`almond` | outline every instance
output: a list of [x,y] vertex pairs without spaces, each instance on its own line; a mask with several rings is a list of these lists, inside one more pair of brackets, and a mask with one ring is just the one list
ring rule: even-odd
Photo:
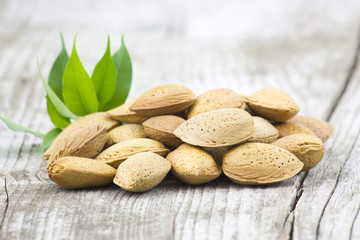
[[137,138],[135,139],[131,139],[123,141],[113,145],[102,152],[96,157],[96,160],[106,163],[110,165],[115,168],[116,168],[124,161],[129,157],[135,154],[142,152],[153,152],[162,156],[165,156],[169,151],[163,144],[158,141],[152,139],[144,138]]
[[187,144],[183,144],[175,150],[168,154],[169,155],[165,158],[170,161],[172,167],[171,171],[174,176],[180,180],[186,183],[195,185],[199,184],[203,184],[211,181],[219,177],[222,171],[220,165],[217,164],[212,156],[204,150],[198,147],[192,146]]
[[116,169],[104,163],[96,161],[92,159],[77,157],[63,157],[56,160],[51,166],[48,170],[49,178],[59,185],[66,188],[80,188],[95,187],[105,185],[111,183],[116,173]]
[[106,129],[102,125],[96,124],[90,124],[88,125],[83,125],[75,128],[71,128],[64,132],[60,137],[60,135],[54,140],[56,141],[53,149],[53,153],[51,154],[48,163],[48,167],[58,158],[68,156],[74,156],[88,158],[92,158],[99,154],[103,147],[106,141]]
[[274,126],[279,132],[279,138],[294,134],[302,134],[300,133],[307,134],[314,134],[311,130],[304,126],[294,122],[292,122],[286,121],[288,122],[278,123],[274,124]]
[[142,123],[146,136],[159,141],[171,148],[176,148],[183,143],[180,139],[173,134],[174,130],[181,124],[186,121],[184,119],[177,116],[171,115],[161,115],[163,116],[159,116],[153,117],[149,119]]
[[194,99],[194,93],[189,89],[183,86],[179,85],[171,84],[161,85],[153,88],[147,91],[140,96],[129,108],[131,110],[139,114],[147,116],[152,116],[168,114],[180,112],[189,107],[193,103]]
[[112,118],[122,122],[129,123],[141,123],[147,119],[149,117],[143,116],[135,112],[130,110],[129,107],[131,105],[137,100],[135,98],[134,100],[127,102],[122,105],[107,112]]
[[260,117],[254,116],[253,118],[252,116],[254,123],[254,133],[252,137],[247,141],[251,142],[255,142],[270,143],[276,140],[279,136],[279,131],[271,124],[266,120]]
[[248,104],[252,111],[264,118],[270,121],[279,122],[283,122],[291,118],[297,114],[300,109],[296,102],[285,92],[283,90],[276,88],[265,88],[258,91],[251,96],[247,98]]
[[215,110],[199,114],[181,124],[174,132],[175,135],[188,144],[209,147],[229,146],[243,142],[252,137],[254,131],[253,124],[253,120],[250,114],[243,110],[235,108],[226,108],[224,109]]
[[57,141],[62,141],[63,143],[64,138],[68,138],[69,136],[70,135],[66,132],[74,128],[77,128],[89,125],[90,124],[98,124],[104,126],[107,132],[108,131],[120,125],[121,123],[111,118],[107,113],[103,112],[99,112],[95,113],[89,114],[76,120],[65,128],[58,136],[44,153],[43,155],[43,159],[45,160],[49,159],[50,155],[57,149],[54,149],[56,145],[58,145]]
[[309,129],[324,142],[325,142],[329,139],[332,134],[334,129],[332,125],[328,122],[318,119],[307,116],[298,115],[288,121],[295,123],[296,123],[308,128]]
[[143,152],[131,156],[126,160],[118,167],[116,175],[113,181],[116,185],[120,186],[123,190],[134,192],[142,192],[147,191],[157,186],[165,177],[170,170],[171,164],[164,158],[158,155],[151,152]]
[[224,88],[219,88],[212,90],[208,91],[198,96],[195,100],[192,106],[189,108],[187,116],[188,119],[196,115],[206,112],[219,109],[226,108],[240,108],[244,110],[245,106],[245,102],[242,97],[230,89]]
[[245,143],[232,149],[224,155],[223,163],[222,167],[225,175],[235,182],[241,184],[247,184],[251,185],[266,184],[277,182],[290,178],[300,172],[304,165],[295,155],[284,149],[270,144],[258,143]]
[[115,128],[109,132],[108,131],[106,146],[108,147],[112,145],[129,139],[140,138],[144,138],[147,136],[146,135],[143,128],[141,124],[127,124]]
[[290,135],[277,140],[271,144],[284,148],[289,151],[295,155],[298,159],[304,163],[302,171],[306,171],[316,166],[323,156],[325,151],[323,143],[320,138],[316,137],[315,135],[303,134],[293,134],[295,135]]

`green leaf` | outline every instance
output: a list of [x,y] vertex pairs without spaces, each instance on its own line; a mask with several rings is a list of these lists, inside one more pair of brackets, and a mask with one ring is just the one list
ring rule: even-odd
[[34,135],[39,138],[43,138],[45,136],[39,132],[36,131],[19,124],[13,121],[2,116],[0,116],[0,119],[12,130],[18,132],[25,132],[30,133]]
[[52,66],[49,76],[48,84],[59,98],[63,101],[62,90],[62,84],[64,71],[67,63],[69,59],[65,46],[65,45],[62,33],[61,35],[62,49]]
[[124,37],[122,35],[122,44],[120,49],[113,55],[113,59],[116,69],[117,74],[116,79],[116,89],[114,94],[110,101],[106,105],[103,110],[106,111],[114,108],[124,103],[127,97],[130,90],[132,77],[132,65],[130,57],[125,45],[124,41]]
[[101,111],[105,104],[111,99],[114,94],[116,87],[116,71],[114,63],[110,53],[110,38],[108,37],[107,49],[103,57],[97,64],[92,75],[91,79],[94,85],[96,92],[97,97],[99,104],[99,110]]
[[39,155],[47,149],[58,135],[60,134],[62,130],[58,128],[55,128],[51,130],[46,134],[44,135],[43,139],[43,143],[41,148],[38,154]]
[[48,114],[53,124],[58,128],[62,129],[69,125],[70,123],[70,122],[69,118],[64,117],[58,112],[48,96],[46,96],[47,102],[47,106]]
[[40,70],[39,62],[37,62],[39,74],[40,74],[44,87],[47,94],[54,106],[60,115],[67,118],[76,119],[79,117],[75,115],[66,107],[66,106],[58,97],[45,80]]
[[76,38],[75,36],[72,53],[68,62],[66,66],[63,78],[63,95],[64,101],[67,107],[74,113],[80,116],[83,116],[98,111],[98,103],[95,89],[93,84],[89,76],[83,66],[80,60],[76,50]]

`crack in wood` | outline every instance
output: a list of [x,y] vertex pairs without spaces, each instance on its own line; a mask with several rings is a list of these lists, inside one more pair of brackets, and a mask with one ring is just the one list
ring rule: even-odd
[[[344,162],[340,168],[340,169],[337,175],[336,181],[334,187],[331,192],[321,212],[321,213],[316,230],[316,238],[314,239],[318,240],[319,238],[320,225],[325,212],[328,205],[338,185],[344,166],[345,165],[347,161],[344,161]],[[354,141],[351,147],[347,156],[346,157],[347,160],[351,154],[352,150],[353,150],[356,143],[356,141]]]
[[4,179],[4,186],[6,197],[6,203],[4,211],[0,224],[0,232],[1,232],[5,218],[8,208],[9,204],[9,196],[7,187],[6,176]]
[[360,203],[357,210],[357,211],[351,225],[349,239],[350,240],[352,239],[352,234],[355,223],[356,220],[359,215],[360,211]]

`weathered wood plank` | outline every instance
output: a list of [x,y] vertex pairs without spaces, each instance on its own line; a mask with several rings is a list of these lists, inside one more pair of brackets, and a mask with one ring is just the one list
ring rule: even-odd
[[[68,1],[54,1],[50,4],[45,1],[28,1],[26,5],[19,1],[6,2],[8,9],[1,19],[0,30],[0,42],[4,48],[0,53],[0,89],[8,89],[0,94],[0,112],[21,123],[42,131],[52,127],[46,116],[44,95],[36,67],[36,55],[40,60],[43,73],[47,73],[58,50],[53,46],[60,46],[58,32],[61,28],[65,34],[67,46],[71,46],[73,35],[80,29],[78,48],[82,60],[90,72],[105,48],[107,32],[114,38],[113,50],[120,46],[114,41],[120,38],[121,31],[128,32],[126,39],[134,64],[134,83],[130,98],[155,85],[163,83],[182,83],[193,89],[197,94],[216,87],[229,87],[240,93],[249,94],[262,87],[271,85],[280,87],[291,93],[302,107],[302,112],[324,119],[329,115],[346,81],[356,53],[359,4],[355,1],[343,2],[314,1],[277,2],[256,1],[252,2],[230,1],[225,4],[220,1],[214,1],[206,4],[202,1],[193,2],[157,3],[138,0],[130,3],[109,1],[109,8],[97,1],[91,2],[79,1],[76,6]],[[45,163],[36,156],[40,141],[29,135],[10,133],[1,124],[0,171],[0,213],[5,217],[0,229],[0,238],[13,239],[41,238],[46,239],[106,239],[121,238],[164,239],[234,239],[238,238],[255,239],[289,239],[292,235],[306,239],[316,238],[317,231],[315,226],[319,225],[319,238],[340,236],[342,228],[355,239],[360,233],[358,219],[358,196],[348,190],[347,201],[339,203],[342,190],[351,187],[357,189],[357,180],[346,179],[344,173],[353,174],[346,166],[355,163],[356,150],[350,151],[350,143],[357,144],[355,135],[345,138],[347,130],[339,137],[339,131],[350,126],[348,122],[341,123],[340,115],[355,110],[349,106],[336,109],[332,122],[337,130],[336,137],[327,144],[329,150],[324,161],[307,175],[302,174],[285,182],[263,187],[245,187],[232,183],[224,177],[205,185],[196,187],[184,185],[169,176],[158,188],[143,194],[127,193],[114,186],[85,190],[65,190],[52,183],[46,175]],[[349,157],[342,169],[346,157],[334,144],[344,140]],[[335,210],[340,207],[354,211],[349,219]],[[296,205],[298,190],[305,178],[304,191]],[[344,218],[344,227],[333,220],[335,216]],[[310,216],[317,216],[313,225],[308,225]],[[324,212],[316,207],[322,206],[330,198]],[[330,194],[337,176],[339,176],[336,189]],[[11,23],[16,27],[10,29],[3,26]],[[308,210],[309,202],[314,209],[314,213]],[[335,226],[332,231],[327,232],[328,226]],[[359,89],[353,80],[350,86]],[[85,11],[79,12],[79,5]]]
[[358,121],[360,110],[360,68],[358,63],[357,65],[356,72],[347,88],[339,104],[331,118],[331,123],[336,126],[334,136],[326,145],[327,153],[324,160],[312,171],[310,171],[304,182],[302,195],[295,210],[294,235],[296,239],[308,239],[316,234],[319,239],[357,239],[356,235],[358,226],[355,220],[358,216],[360,205],[360,197],[358,184],[360,180],[358,173],[360,121]]

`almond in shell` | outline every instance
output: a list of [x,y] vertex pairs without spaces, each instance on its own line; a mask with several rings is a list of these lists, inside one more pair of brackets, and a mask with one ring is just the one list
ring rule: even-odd
[[115,119],[122,122],[129,123],[141,123],[147,119],[149,118],[149,117],[141,115],[135,112],[130,110],[129,107],[131,105],[137,100],[135,98],[134,100],[127,102],[118,107],[108,111],[107,113],[114,119]]
[[108,132],[106,146],[108,147],[112,145],[129,139],[140,138],[144,138],[147,136],[146,135],[143,128],[141,124],[127,124],[115,128]]
[[288,121],[293,122],[301,125],[309,129],[318,137],[324,142],[325,142],[329,139],[332,134],[334,129],[332,125],[328,122],[322,120],[307,116],[298,115]]
[[295,175],[302,170],[304,164],[293,154],[285,149],[270,144],[258,143],[245,143],[232,149],[224,155],[223,164],[222,166],[224,174],[236,183],[252,185],[267,184],[282,181]]
[[160,155],[161,156],[165,156],[169,150],[160,142],[152,139],[144,138],[138,138],[134,139],[131,139],[123,141],[113,145],[102,152],[95,158],[98,161],[106,163],[115,168],[116,168],[124,161],[129,157],[135,154],[142,152],[152,152]]
[[293,117],[298,113],[300,109],[298,105],[287,93],[280,89],[276,88],[264,88],[254,93],[252,96],[247,98],[248,103],[251,110],[260,116],[270,121],[277,122],[283,122]]
[[325,151],[323,143],[318,137],[314,135],[304,134],[293,134],[279,139],[272,143],[272,144],[283,148],[289,151],[295,155],[298,159],[304,163],[302,171],[306,171],[316,166],[323,156]]
[[204,150],[199,147],[192,146],[187,144],[183,144],[167,155],[166,159],[170,161],[172,166],[171,171],[174,176],[180,180],[186,183],[194,185],[203,184],[211,181],[219,177],[222,171],[221,166],[217,164],[212,156]]
[[117,173],[113,181],[117,185],[123,189],[127,191],[134,192],[142,192],[147,191],[157,186],[165,177],[170,170],[171,164],[164,158],[158,155],[151,152],[143,152],[131,156],[120,165],[117,170]]
[[173,115],[164,115],[160,116],[152,117],[151,118],[142,123],[143,128],[146,135],[151,138],[159,141],[171,148],[176,148],[182,144],[183,142],[177,137],[173,134],[174,130],[185,121],[183,118]]
[[74,156],[88,158],[92,158],[99,154],[104,146],[106,142],[106,129],[102,125],[96,124],[91,124],[87,125],[82,125],[78,127],[69,129],[55,139],[55,143],[52,154],[51,153],[48,163],[48,167],[57,159],[61,157],[70,156]]
[[142,94],[129,108],[130,110],[142,115],[149,116],[154,116],[159,115],[170,114],[180,112],[186,109],[191,106],[193,102],[195,97],[193,92],[189,89],[180,85],[170,84],[157,86],[151,89]]
[[69,137],[68,131],[72,131],[71,129],[82,127],[86,126],[90,124],[97,124],[101,125],[106,129],[104,130],[109,131],[114,128],[120,125],[121,123],[111,118],[107,113],[103,112],[99,112],[95,113],[89,114],[80,118],[79,118],[65,128],[58,136],[44,153],[43,155],[43,159],[45,160],[49,159],[50,155],[55,151],[56,151],[55,146],[57,146],[59,141],[63,143],[64,139]]
[[294,134],[314,134],[310,129],[300,124],[294,122],[286,121],[287,122],[279,123],[275,123],[274,126],[279,132],[279,138]]
[[237,94],[233,90],[225,88],[220,88],[208,91],[198,96],[195,100],[193,104],[189,109],[187,115],[188,119],[196,115],[206,112],[219,109],[226,108],[239,108],[244,110],[245,106],[245,102],[242,96]]
[[111,183],[116,173],[116,169],[104,163],[96,161],[92,159],[77,157],[63,157],[56,160],[51,166],[48,170],[48,174],[51,180],[52,180],[59,185],[66,188],[80,188],[95,187],[105,185]]
[[254,116],[253,115],[254,127],[254,133],[252,137],[247,141],[251,142],[255,142],[270,143],[276,140],[279,136],[279,131],[270,123],[266,120],[260,117]]
[[180,125],[173,133],[184,142],[193,145],[208,147],[217,147],[234,145],[245,141],[252,137],[253,133],[254,133],[253,120],[250,114],[243,110],[236,108],[227,108],[223,109],[215,110],[196,115]]

